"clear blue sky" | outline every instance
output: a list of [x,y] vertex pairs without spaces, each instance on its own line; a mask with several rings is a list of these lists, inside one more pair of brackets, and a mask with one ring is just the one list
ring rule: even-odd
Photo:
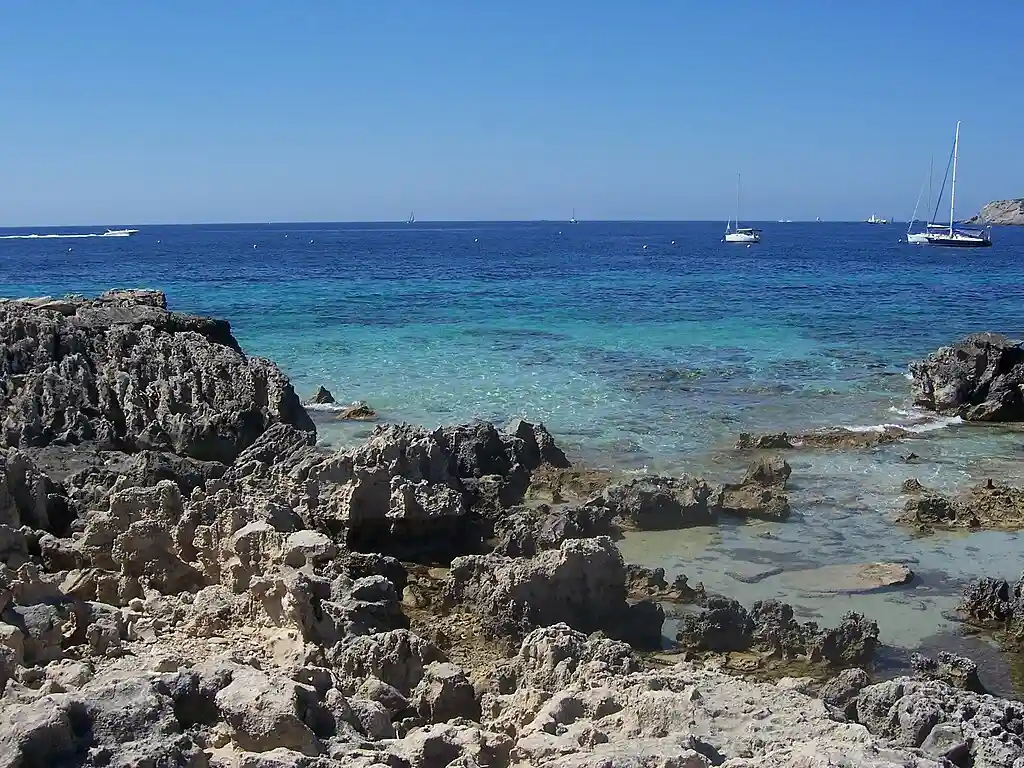
[[420,220],[568,218],[572,206],[580,219],[723,219],[732,211],[736,171],[744,174],[744,219],[909,216],[932,154],[941,174],[956,120],[963,120],[958,214],[968,215],[989,199],[1024,195],[1024,107],[1020,79],[1024,58],[1024,4],[1017,2],[759,0],[708,2],[670,0],[563,2],[455,0],[369,2],[253,0],[142,2],[137,0],[7,0],[0,12],[0,225],[317,220],[400,220],[414,210]]

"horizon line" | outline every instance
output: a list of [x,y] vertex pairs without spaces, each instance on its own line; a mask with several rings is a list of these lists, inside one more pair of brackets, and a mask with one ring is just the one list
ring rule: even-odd
[[[686,224],[727,222],[727,219],[677,219],[643,218],[620,219],[614,218],[578,219],[574,224],[566,219],[427,219],[414,221],[374,219],[360,220],[323,220],[317,219],[299,220],[263,221],[242,220],[232,221],[154,222],[106,224],[89,223],[0,225],[0,230],[22,230],[34,228],[46,230],[57,229],[86,228],[188,227],[207,226],[253,226],[257,227],[303,225],[401,225],[413,228],[422,224],[565,224],[569,226],[589,223],[612,224],[647,223]],[[769,224],[800,223],[871,223],[864,219],[746,219],[748,223]],[[888,219],[886,223],[907,223],[909,219],[895,219]]]

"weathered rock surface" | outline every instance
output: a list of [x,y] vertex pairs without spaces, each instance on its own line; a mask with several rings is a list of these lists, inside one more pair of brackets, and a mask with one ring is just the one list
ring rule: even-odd
[[335,419],[341,421],[373,421],[377,419],[377,412],[365,402],[355,402],[343,408],[336,414]]
[[1006,422],[1024,420],[1024,351],[1020,344],[998,334],[980,333],[971,335],[949,346],[942,347],[923,360],[912,362],[909,369],[912,377],[912,393],[915,405],[942,413],[955,414],[968,421]]
[[511,509],[493,522],[493,553],[509,557],[531,557],[544,550],[559,548],[564,541],[572,539],[592,538],[616,533],[609,510],[603,507],[585,506],[570,506],[552,507],[546,504],[541,504],[534,507],[525,506]]
[[860,430],[853,430],[841,427],[832,427],[790,435],[786,433],[772,433],[760,435],[741,433],[735,446],[737,450],[749,451],[754,450],[780,450],[804,448],[825,449],[851,449],[864,448],[896,442],[908,436],[908,431],[897,426],[887,425],[878,429]]
[[957,766],[971,765],[975,768],[1008,768],[1019,766],[1024,755],[1024,744],[1022,740],[1024,709],[1019,702],[1010,702],[986,695],[962,691],[940,682],[901,678],[864,687],[857,696],[855,718],[872,732],[904,748],[918,748],[928,758],[934,760],[944,759]]
[[903,490],[911,495],[898,518],[899,522],[913,527],[923,532],[939,529],[955,529],[959,528],[1016,530],[1024,528],[1024,490],[1011,486],[995,483],[989,480],[951,497],[918,485]]
[[983,629],[996,631],[1000,640],[1008,647],[1019,650],[1024,648],[1024,573],[1014,584],[1003,579],[984,578],[968,586],[957,608],[957,613],[966,623]]
[[149,291],[115,291],[92,300],[74,299],[55,305],[12,300],[0,304],[0,373],[6,385],[0,391],[1,441],[15,447],[91,442],[102,448],[132,452],[149,449],[172,452],[198,459],[229,463],[274,422],[284,422],[313,432],[313,426],[287,379],[271,361],[246,357],[240,350],[227,322],[167,311],[163,293]]
[[591,539],[566,540],[559,548],[541,552],[532,558],[507,558],[494,555],[460,557],[454,560],[446,580],[445,595],[447,605],[477,606],[497,635],[518,639],[536,627],[562,622],[587,633],[600,630],[611,636],[627,640],[643,647],[660,647],[663,613],[658,605],[643,602],[632,605],[627,604],[626,567],[618,551],[608,536]]
[[626,564],[626,584],[629,597],[635,600],[651,599],[663,602],[680,603],[694,603],[702,601],[707,597],[702,584],[692,589],[685,575],[681,574],[670,583],[666,579],[665,570],[661,568],[652,569],[632,564]]
[[307,402],[314,405],[321,405],[334,404],[336,401],[334,396],[328,389],[321,385]]
[[743,479],[743,484],[755,484],[768,487],[777,487],[785,488],[792,473],[792,469],[787,461],[779,456],[769,456],[756,459],[749,467]]
[[986,204],[978,214],[968,219],[966,223],[973,224],[989,224],[1009,226],[1024,226],[1024,198],[993,201]]
[[684,665],[642,672],[623,645],[606,640],[590,640],[562,625],[537,630],[526,638],[518,655],[495,673],[493,685],[483,701],[484,717],[491,729],[508,734],[515,740],[513,750],[522,765],[567,766],[694,766],[723,765],[735,768],[762,766],[896,766],[921,768],[939,764],[915,751],[875,737],[863,725],[837,722],[824,704],[787,679],[776,685],[752,683],[710,670]]
[[608,486],[602,493],[588,502],[588,506],[600,507],[608,510],[626,524],[640,530],[652,530],[675,529],[714,524],[716,517],[714,509],[713,488],[700,478],[675,478],[655,476],[632,479],[625,483]]
[[811,662],[823,662],[838,666],[858,665],[870,661],[878,645],[878,626],[857,613],[848,613],[837,628],[821,629],[813,622],[800,623],[795,619],[792,606],[773,600],[756,602],[749,613],[738,601],[719,596],[708,596],[697,613],[679,615],[679,629],[676,639],[683,648],[718,653],[738,651],[750,651],[782,658],[804,658]]

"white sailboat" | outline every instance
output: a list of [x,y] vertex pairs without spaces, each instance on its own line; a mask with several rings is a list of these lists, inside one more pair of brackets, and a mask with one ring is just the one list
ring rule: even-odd
[[415,217],[413,212],[410,212],[409,218],[407,220],[406,224],[411,224],[415,223]]
[[749,228],[740,228],[739,223],[741,188],[741,176],[737,173],[737,188],[736,211],[735,222],[731,219],[727,222],[727,226],[723,238],[723,242],[752,244],[760,242],[760,230]]
[[568,223],[573,224],[577,224],[578,222],[575,216],[575,210],[573,207],[571,217]]
[[877,217],[873,214],[866,220],[866,223],[875,224],[888,224],[887,220],[883,218]]
[[960,121],[957,122],[952,154],[952,179],[949,223],[935,223],[935,217],[942,194],[941,190],[932,219],[925,231],[912,240],[908,237],[908,242],[927,245],[947,247],[988,247],[992,245],[990,230],[984,229],[973,229],[958,225],[955,218],[955,193],[957,174]]

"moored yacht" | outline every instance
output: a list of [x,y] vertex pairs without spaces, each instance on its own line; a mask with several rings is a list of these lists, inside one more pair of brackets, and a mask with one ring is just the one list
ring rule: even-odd
[[736,210],[735,220],[731,219],[727,222],[727,226],[722,241],[730,243],[739,243],[752,244],[760,242],[760,230],[747,227],[743,228],[739,227],[740,200],[741,190],[741,179],[740,174],[737,174],[737,187]]
[[[961,122],[957,121],[952,154],[952,179],[949,223],[936,223],[934,213],[931,221],[923,232],[912,234],[908,232],[907,241],[911,243],[944,247],[990,247],[992,243],[990,230],[965,226],[955,220],[955,195],[957,176],[959,133]],[[935,214],[941,201],[942,189],[936,201]],[[950,169],[947,164],[947,174]]]

